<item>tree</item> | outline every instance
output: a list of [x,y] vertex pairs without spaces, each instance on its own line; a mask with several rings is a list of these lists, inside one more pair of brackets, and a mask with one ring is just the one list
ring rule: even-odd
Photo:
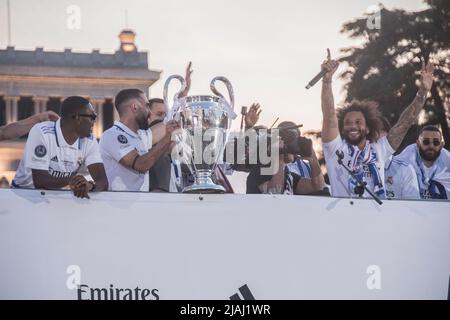
[[[382,113],[390,121],[391,125],[395,124],[401,113],[413,99],[417,91],[416,82],[419,77],[421,62],[431,59],[436,62],[435,81],[431,90],[431,96],[426,102],[422,119],[424,124],[439,124],[443,132],[446,148],[450,150],[450,133],[449,129],[450,73],[450,0],[426,0],[427,6],[426,10],[415,12],[407,12],[401,9],[389,10],[380,4],[378,13],[367,13],[362,17],[344,24],[341,31],[354,39],[362,39],[362,46],[341,49],[344,57],[339,60],[347,63],[349,68],[339,76],[346,82],[347,101],[368,99],[378,102]],[[414,142],[417,137],[419,127],[415,123],[408,133],[399,149],[400,151],[407,145]],[[381,21],[379,25],[372,23],[377,14]]]

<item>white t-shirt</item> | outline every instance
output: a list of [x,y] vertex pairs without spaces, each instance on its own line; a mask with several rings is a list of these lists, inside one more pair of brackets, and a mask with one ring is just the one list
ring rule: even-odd
[[109,184],[109,190],[118,191],[149,191],[149,173],[140,173],[119,163],[120,160],[134,149],[141,155],[146,153],[152,148],[152,137],[151,130],[140,130],[136,133],[119,121],[116,121],[112,127],[104,132],[100,140],[100,151],[104,164]]
[[61,130],[61,120],[54,122],[48,121],[39,123],[33,126],[29,133],[25,148],[25,151],[18,168],[12,185],[16,187],[34,188],[32,177],[32,169],[48,171],[51,176],[60,178],[69,177],[86,170],[89,165],[103,162],[99,152],[98,143],[92,135],[86,138],[78,138],[71,146],[66,142]]
[[415,171],[413,167],[408,163],[395,158],[393,158],[388,164],[386,168],[385,175],[385,181],[386,197],[390,199],[420,199],[419,185],[418,184]]
[[[346,197],[355,196],[353,188],[350,182],[351,178],[350,174],[337,162],[338,158],[336,154],[337,149],[343,151],[344,155],[343,164],[352,169],[350,165],[352,159],[351,150],[346,142],[338,135],[333,141],[323,144],[324,155],[331,187],[331,195],[337,197]],[[370,144],[371,149],[375,158],[376,156],[376,166],[382,182],[384,183],[384,169],[387,159],[395,152],[390,145],[386,137],[383,137],[376,142]],[[362,169],[364,173],[364,181],[367,182],[367,186],[369,190],[374,191],[374,183],[372,175],[367,165],[362,165]],[[362,197],[370,197],[370,195],[365,191]],[[354,149],[358,149],[355,145]]]
[[437,198],[437,196],[430,193],[430,180],[433,180],[441,185],[441,192],[443,196],[446,192],[446,198],[450,199],[450,152],[442,148],[440,156],[436,159],[431,167],[426,167],[423,162],[418,151],[416,143],[415,143],[408,146],[397,156],[395,158],[408,163],[413,166],[417,179],[419,185],[420,195],[422,199],[426,199]]

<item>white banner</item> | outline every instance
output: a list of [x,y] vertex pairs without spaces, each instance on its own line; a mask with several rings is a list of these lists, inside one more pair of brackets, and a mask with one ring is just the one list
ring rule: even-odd
[[349,299],[447,299],[450,273],[450,202],[426,201],[386,201],[380,206],[371,200],[357,200],[322,197],[267,195],[206,195],[106,192],[91,195],[91,199],[75,199],[69,191],[0,190],[0,298],[5,299],[208,299]]

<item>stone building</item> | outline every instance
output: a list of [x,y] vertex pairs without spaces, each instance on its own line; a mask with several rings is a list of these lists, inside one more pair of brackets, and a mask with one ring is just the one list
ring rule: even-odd
[[[148,94],[151,85],[159,79],[161,71],[148,69],[148,53],[138,51],[134,41],[135,33],[130,30],[124,30],[119,34],[120,48],[112,54],[104,53],[94,50],[90,53],[74,52],[70,49],[66,49],[62,52],[49,52],[37,47],[34,51],[17,50],[12,46],[0,51],[0,126],[29,117],[34,114],[47,110],[52,110],[58,112],[62,100],[68,96],[79,95],[89,99],[96,110],[98,118],[94,127],[94,133],[98,139],[102,132],[112,126],[117,116],[113,106],[113,98],[118,91],[125,88],[139,88]],[[13,177],[19,161],[22,156],[25,138],[14,141],[0,142],[0,179],[5,176],[10,182]]]

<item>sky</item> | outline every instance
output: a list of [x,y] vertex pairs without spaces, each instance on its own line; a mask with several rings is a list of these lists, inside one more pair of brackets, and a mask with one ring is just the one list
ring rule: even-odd
[[[160,80],[151,87],[150,97],[161,97],[165,79],[172,74],[184,74],[188,60],[193,62],[192,88],[190,94],[210,94],[209,83],[212,78],[219,75],[226,76],[233,85],[236,103],[235,110],[239,113],[242,106],[248,106],[253,102],[259,102],[263,109],[259,123],[269,125],[277,118],[304,124],[303,130],[317,130],[321,129],[320,82],[309,91],[304,88],[308,81],[317,73],[329,47],[333,56],[338,56],[341,48],[360,44],[339,32],[343,23],[361,16],[370,7],[377,5],[379,1],[370,0],[314,1],[288,0],[269,1],[263,0],[218,1],[212,0],[117,0],[111,1],[86,0],[10,0],[12,45],[19,49],[33,50],[37,47],[42,47],[46,50],[60,51],[71,47],[73,51],[88,52],[98,48],[102,52],[111,53],[119,48],[118,33],[127,26],[137,32],[136,43],[140,51],[149,51],[149,68],[163,71]],[[400,8],[408,10],[419,10],[425,7],[421,0],[384,0],[383,4],[388,8]],[[0,49],[7,46],[6,0],[0,0]],[[80,9],[80,29],[69,28],[66,24],[71,14],[66,11],[73,4]],[[333,85],[336,103],[343,102],[342,82],[336,79]],[[238,127],[240,121],[235,121],[233,127]],[[342,73],[344,65],[337,71]]]

